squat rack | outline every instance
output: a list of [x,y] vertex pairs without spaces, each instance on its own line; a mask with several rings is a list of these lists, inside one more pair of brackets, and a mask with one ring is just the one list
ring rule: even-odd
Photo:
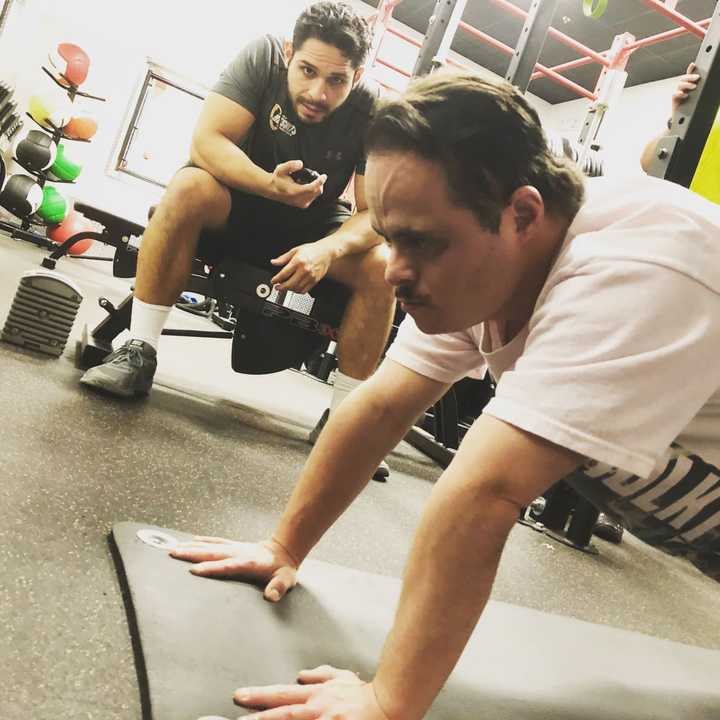
[[[468,0],[437,0],[424,39],[420,42],[392,25],[392,13],[402,0],[382,0],[376,16],[384,19],[376,28],[374,63],[385,67],[406,80],[430,72],[444,64],[464,68],[462,64],[448,58],[451,42],[457,32],[463,32],[496,49],[511,58],[505,77],[524,92],[533,80],[545,77],[591,102],[578,140],[585,153],[595,143],[606,112],[626,83],[626,66],[632,52],[690,33],[702,40],[695,65],[702,79],[698,89],[683,106],[672,126],[677,129],[676,139],[663,144],[652,173],[688,186],[714,119],[720,93],[720,65],[714,61],[717,54],[717,37],[720,32],[720,4],[716,5],[713,16],[697,22],[676,11],[677,0],[637,0],[675,24],[677,28],[639,39],[629,33],[616,36],[609,50],[595,51],[551,25],[559,0],[534,0],[527,12],[509,0],[490,0],[498,8],[524,21],[517,46],[512,48],[461,19]],[[386,35],[392,35],[419,49],[412,71],[380,58],[379,53]],[[550,68],[538,62],[547,37],[576,51],[580,57]],[[600,71],[595,90],[591,91],[565,77],[566,71],[593,63],[599,66]],[[385,84],[388,89],[399,89]],[[682,158],[678,154],[682,146]]]

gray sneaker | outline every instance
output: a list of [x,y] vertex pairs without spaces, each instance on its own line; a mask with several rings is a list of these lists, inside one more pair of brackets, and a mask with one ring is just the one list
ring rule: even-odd
[[[311,445],[315,444],[322,430],[326,424],[329,418],[329,407],[323,413],[317,424],[309,434],[308,439]],[[390,472],[389,467],[385,461],[382,461],[373,475],[372,479],[379,482],[386,482]]]
[[134,339],[127,342],[108,356],[103,363],[87,370],[80,380],[80,384],[117,396],[126,398],[148,394],[151,388],[157,365],[156,351],[150,344]]

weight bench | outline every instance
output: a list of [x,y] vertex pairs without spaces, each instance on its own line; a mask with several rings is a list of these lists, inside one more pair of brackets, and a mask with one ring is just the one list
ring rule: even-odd
[[[263,600],[259,588],[237,582],[203,579],[188,573],[189,564],[168,557],[169,540],[188,540],[188,534],[131,523],[119,523],[112,528],[111,543],[128,616],[145,720],[196,720],[202,717],[235,718],[246,712],[235,707],[230,699],[235,688],[294,681],[297,671],[326,663],[355,670],[368,679],[373,673],[399,597],[400,580],[308,560],[300,570],[300,585],[276,606]],[[457,667],[426,717],[435,720],[714,720],[720,717],[720,651],[712,651],[491,600]]]
[[145,228],[141,225],[86,204],[75,203],[75,210],[91,220],[101,224],[103,228],[101,232],[91,231],[85,231],[77,233],[55,248],[42,262],[42,266],[48,269],[55,269],[57,261],[68,254],[74,244],[84,239],[94,239],[117,249],[113,258],[113,276],[123,278],[131,278],[135,276],[137,262],[138,248],[130,244],[131,237],[141,237]]
[[[232,317],[224,322],[233,331],[211,331],[164,329],[163,335],[199,337],[232,338],[231,366],[237,373],[262,374],[277,372],[292,367],[299,369],[305,361],[317,356],[330,341],[336,339],[349,294],[343,287],[327,278],[322,283],[336,287],[338,295],[345,299],[341,302],[273,290],[271,279],[277,271],[270,266],[261,268],[230,257],[209,269],[201,258],[195,258],[186,290],[215,299],[219,305],[230,308]],[[42,262],[45,267],[54,268],[56,262],[67,253],[74,242],[91,237],[116,248],[113,260],[113,276],[132,279],[136,273],[138,249],[129,241],[145,232],[143,226],[94,207],[78,203],[74,208],[89,219],[104,225],[102,233],[82,232],[68,239]],[[133,296],[131,292],[116,308],[107,298],[99,297],[99,304],[109,315],[91,330],[85,326],[77,348],[76,360],[79,367],[88,368],[101,363],[112,350],[112,341],[123,331],[129,329]]]

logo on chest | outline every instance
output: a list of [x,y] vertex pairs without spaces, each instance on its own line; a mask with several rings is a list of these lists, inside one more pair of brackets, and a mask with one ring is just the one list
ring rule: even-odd
[[332,163],[333,162],[337,163],[342,162],[343,158],[343,152],[328,150],[325,155],[325,160]]
[[270,112],[269,119],[269,125],[273,132],[279,131],[289,136],[294,136],[297,132],[295,125],[290,122],[279,104],[275,104]]

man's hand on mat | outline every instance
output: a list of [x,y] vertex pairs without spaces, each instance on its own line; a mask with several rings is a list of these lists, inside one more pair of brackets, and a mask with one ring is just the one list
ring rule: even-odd
[[310,670],[300,671],[297,685],[278,685],[237,689],[233,697],[236,704],[259,711],[245,716],[242,720],[279,720],[291,717],[296,720],[389,720],[378,703],[372,683],[363,682],[355,673],[326,665]]
[[303,163],[299,159],[279,164],[272,173],[269,196],[274,200],[283,204],[304,209],[310,206],[315,199],[322,194],[327,175],[322,174],[312,182],[305,184],[298,183],[289,175],[303,168]]
[[265,587],[264,598],[272,602],[278,602],[297,582],[297,568],[298,564],[280,544],[273,540],[257,543],[239,542],[217,537],[197,536],[191,542],[181,543],[170,552],[171,557],[196,564],[189,571],[198,576],[213,578],[229,578],[251,582]]
[[331,264],[333,253],[325,246],[318,242],[313,242],[294,247],[279,257],[271,260],[272,264],[285,266],[270,280],[279,290],[289,290],[299,293],[307,293],[326,275]]

